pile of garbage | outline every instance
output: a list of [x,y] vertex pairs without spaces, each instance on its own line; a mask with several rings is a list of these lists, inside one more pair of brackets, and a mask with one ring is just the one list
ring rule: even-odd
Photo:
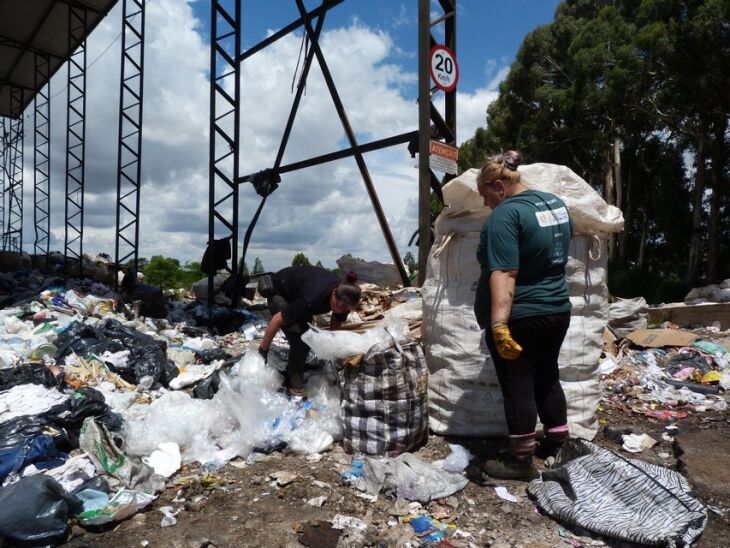
[[[251,311],[204,306],[190,297],[163,301],[166,317],[154,319],[142,314],[144,297],[132,307],[108,286],[98,281],[78,280],[61,286],[61,280],[35,270],[22,275],[6,274],[6,308],[0,310],[0,498],[23,503],[0,505],[0,535],[21,543],[51,544],[63,541],[71,518],[83,526],[99,526],[126,519],[155,500],[171,477],[186,464],[198,463],[206,470],[215,469],[236,458],[251,462],[276,449],[311,455],[326,450],[343,435],[338,378],[333,364],[310,353],[306,384],[308,400],[287,397],[281,388],[289,347],[282,333],[275,337],[267,366],[255,349],[265,330],[267,320]],[[361,309],[350,317],[351,323],[362,326],[394,319],[388,313],[404,303],[413,305],[403,315],[412,319],[397,326],[406,338],[411,327],[420,325],[420,297],[416,291],[386,292],[375,286],[365,286]],[[334,356],[332,344],[340,346],[345,335],[351,347],[365,351],[388,334],[384,328],[361,335],[351,331],[315,344],[325,360]]]
[[721,393],[730,387],[730,354],[726,347],[712,340],[701,340],[697,334],[670,327],[674,329],[640,329],[627,334],[625,338],[607,341],[600,369],[605,401],[613,403],[626,411],[664,420],[683,418],[694,412],[727,410],[727,402]]
[[699,288],[694,288],[685,296],[684,303],[692,305],[706,303],[730,303],[730,279],[727,279],[719,284],[713,284]]

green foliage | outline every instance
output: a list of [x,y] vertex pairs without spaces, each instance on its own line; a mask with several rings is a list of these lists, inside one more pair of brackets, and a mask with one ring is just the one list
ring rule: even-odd
[[144,270],[145,282],[148,284],[160,287],[163,289],[170,289],[178,287],[180,268],[180,264],[179,260],[156,255],[152,257]]
[[[248,266],[246,262],[242,259],[240,260],[239,261],[239,271],[241,271],[243,275],[250,275],[250,271]],[[241,268],[241,264],[242,266],[242,271]]]
[[649,304],[657,304],[671,302],[681,302],[691,288],[687,281],[671,275],[667,276],[653,272],[647,272],[635,269],[608,268],[608,285],[611,295],[624,298],[644,297]]
[[319,268],[324,268],[322,262],[318,260],[316,264],[314,265]]
[[201,263],[196,261],[187,261],[177,274],[177,282],[176,287],[183,288],[190,288],[190,286],[205,276],[201,269]]
[[309,260],[302,252],[296,254],[293,258],[292,262],[292,266],[311,266],[311,264]]
[[[719,272],[707,276],[721,279],[730,269],[730,261],[724,256],[730,236],[730,133],[727,128],[730,117],[730,72],[726,67],[730,54],[730,3],[725,0],[565,0],[559,5],[554,22],[537,28],[526,36],[495,101],[487,108],[487,125],[461,146],[459,156],[460,170],[481,166],[488,155],[511,149],[522,150],[526,162],[545,162],[568,165],[602,194],[606,180],[620,186],[620,207],[624,213],[626,234],[617,236],[614,284],[631,289],[641,286],[665,302],[685,291],[677,282],[684,274],[695,280],[697,267],[692,265],[690,249],[712,254]],[[718,193],[715,209],[708,207],[707,187]],[[613,163],[616,150],[620,153],[620,168]],[[653,282],[642,285],[641,275]]]
[[[149,263],[148,259],[140,257],[138,260],[138,271],[143,272]],[[132,259],[121,265],[125,268],[134,268],[134,260]]]
[[204,277],[204,275],[200,268],[200,262],[187,262],[182,267],[178,259],[159,256],[153,256],[143,271],[145,278],[145,283],[166,289],[183,288],[188,288],[194,283]]
[[443,203],[434,192],[431,192],[430,197],[430,211],[431,219],[434,219],[440,214],[444,207]]
[[252,273],[255,274],[261,274],[265,272],[261,259],[257,257],[256,256]]
[[403,258],[404,263],[408,269],[410,274],[413,274],[418,269],[418,265],[417,261],[410,251],[405,254]]

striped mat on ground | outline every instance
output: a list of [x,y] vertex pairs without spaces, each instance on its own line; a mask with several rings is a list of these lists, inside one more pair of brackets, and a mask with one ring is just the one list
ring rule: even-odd
[[541,479],[533,480],[528,486],[527,491],[543,512],[561,523],[578,526],[601,535],[634,543],[674,547],[691,545],[701,534],[707,522],[707,509],[692,495],[690,485],[681,474],[663,467],[624,457],[584,439],[570,439],[562,448],[552,468],[543,472]]

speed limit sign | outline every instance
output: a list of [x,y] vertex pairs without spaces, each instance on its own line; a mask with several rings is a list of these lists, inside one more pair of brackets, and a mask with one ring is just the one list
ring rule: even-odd
[[458,66],[455,55],[448,47],[441,45],[437,45],[431,48],[430,57],[430,71],[431,77],[436,86],[445,91],[449,92],[454,90],[458,82],[459,76]]

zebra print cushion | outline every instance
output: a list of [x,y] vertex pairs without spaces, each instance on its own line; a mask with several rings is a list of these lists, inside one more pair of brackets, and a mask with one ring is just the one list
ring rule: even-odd
[[689,545],[700,536],[707,522],[707,512],[704,506],[690,494],[691,488],[686,479],[677,472],[637,460],[628,459],[583,439],[570,439],[563,447],[553,468],[544,472],[541,479],[533,480],[528,486],[528,492],[547,515],[563,523],[574,525],[609,537],[647,545],[680,546]]

